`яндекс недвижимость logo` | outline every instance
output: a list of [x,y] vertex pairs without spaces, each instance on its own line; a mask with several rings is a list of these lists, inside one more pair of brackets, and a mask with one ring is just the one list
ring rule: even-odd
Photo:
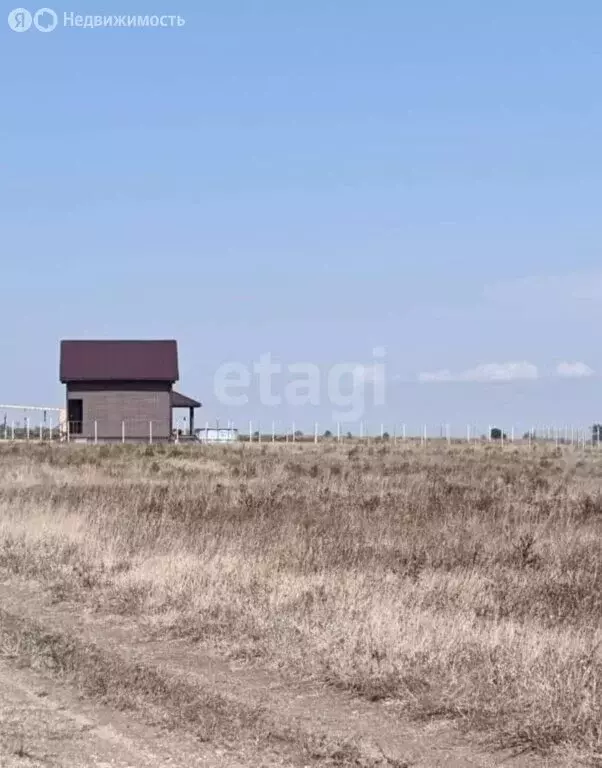
[[[63,28],[76,29],[82,29],[147,28],[151,29],[170,28],[184,28],[187,20],[178,14],[121,14],[117,15],[91,14],[82,14],[71,11],[64,11],[61,16],[60,23]],[[41,32],[50,32],[56,29],[59,24],[59,16],[54,10],[44,7],[32,13],[24,8],[13,9],[8,15],[8,24],[11,30],[18,32],[26,32],[33,27]]]
[[51,32],[58,26],[58,17],[55,11],[49,8],[42,8],[32,13],[24,8],[18,8],[11,11],[8,16],[8,23],[10,28],[16,32],[27,32],[33,25],[39,32]]

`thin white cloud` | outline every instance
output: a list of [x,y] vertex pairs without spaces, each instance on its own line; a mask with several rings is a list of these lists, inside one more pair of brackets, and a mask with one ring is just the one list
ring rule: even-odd
[[594,271],[590,272],[577,272],[560,275],[537,275],[485,285],[482,293],[484,298],[497,304],[507,305],[534,304],[538,305],[542,302],[555,309],[560,303],[564,307],[568,301],[591,302],[598,304],[602,296],[602,271]]
[[471,369],[455,373],[447,369],[431,372],[419,373],[418,380],[425,383],[461,382],[476,382],[480,383],[495,382],[506,382],[520,380],[532,380],[538,378],[538,370],[536,366],[526,361],[520,362],[494,363],[481,364]]
[[418,380],[425,383],[432,382],[447,382],[455,380],[451,372],[447,369],[443,369],[438,371],[430,372],[421,372],[418,376]]
[[561,362],[556,368],[556,375],[565,378],[583,378],[592,376],[594,373],[593,369],[585,363],[581,362]]

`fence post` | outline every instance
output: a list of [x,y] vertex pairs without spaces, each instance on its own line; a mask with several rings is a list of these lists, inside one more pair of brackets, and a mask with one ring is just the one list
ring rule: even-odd
[[249,441],[251,444],[253,435],[252,426],[252,421],[249,421]]
[[39,429],[39,439],[41,443],[43,440],[43,428],[42,424],[40,424]]
[[275,423],[276,422],[272,421],[272,443],[275,443]]
[[317,445],[318,441],[318,424],[316,421],[314,429],[314,441]]
[[26,417],[26,438],[29,442],[30,438],[30,424],[29,417]]
[[293,420],[292,427],[292,441],[293,443],[296,442],[296,434],[295,423]]
[[122,443],[125,443],[125,421],[122,420],[121,427],[122,425]]
[[71,433],[70,427],[70,423],[68,420],[66,423],[66,433],[67,441],[69,444],[70,440],[70,431]]
[[98,424],[96,420],[94,422],[94,444],[96,445],[98,442]]
[[153,440],[153,434],[152,421],[153,420],[149,421],[149,444],[151,444],[152,446]]
[[341,433],[340,422],[337,422],[337,442],[340,442],[341,438]]

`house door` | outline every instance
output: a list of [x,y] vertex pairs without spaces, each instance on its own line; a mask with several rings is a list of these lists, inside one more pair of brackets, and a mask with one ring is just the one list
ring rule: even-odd
[[68,404],[68,414],[69,430],[70,434],[82,434],[83,430],[83,399],[69,399]]

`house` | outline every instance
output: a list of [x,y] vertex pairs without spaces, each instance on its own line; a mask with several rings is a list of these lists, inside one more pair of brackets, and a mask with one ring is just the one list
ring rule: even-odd
[[174,391],[173,386],[179,377],[177,341],[171,340],[63,340],[60,346],[60,380],[66,387],[66,404],[69,435],[87,441],[117,442],[168,441],[172,435],[172,409],[185,407],[189,412],[190,435],[194,434],[194,412],[202,403]]

